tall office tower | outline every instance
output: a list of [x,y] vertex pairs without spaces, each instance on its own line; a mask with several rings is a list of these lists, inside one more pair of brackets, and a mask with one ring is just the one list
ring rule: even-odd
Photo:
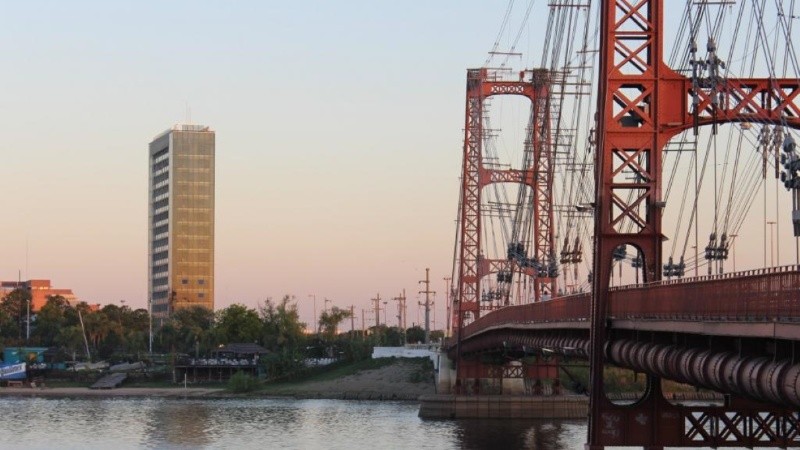
[[160,323],[178,309],[198,305],[213,310],[214,304],[215,133],[206,126],[196,125],[177,125],[155,137],[149,145],[148,291],[152,316]]

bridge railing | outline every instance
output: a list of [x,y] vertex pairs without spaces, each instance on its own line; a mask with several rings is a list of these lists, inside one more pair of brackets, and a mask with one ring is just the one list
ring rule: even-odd
[[609,314],[615,318],[647,319],[754,321],[800,321],[800,266],[783,266],[772,268],[678,280],[661,281],[637,286],[626,286],[612,289]]
[[[726,274],[671,280],[612,288],[610,293],[609,316],[616,319],[657,320],[755,321],[800,321],[800,266],[784,266],[772,268],[746,271]],[[591,302],[590,293],[561,297],[547,301],[503,308],[485,315],[464,328],[464,337],[491,328],[509,324],[585,321],[589,319]]]
[[478,331],[496,326],[512,323],[516,324],[575,321],[586,321],[589,316],[591,297],[589,293],[585,293],[557,298],[541,302],[503,308],[492,312],[467,325],[464,329],[464,336],[468,336]]

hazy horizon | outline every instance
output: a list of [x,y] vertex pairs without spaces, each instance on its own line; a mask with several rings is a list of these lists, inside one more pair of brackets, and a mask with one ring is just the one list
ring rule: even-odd
[[[2,54],[4,95],[0,105],[1,149],[6,156],[0,169],[0,185],[8,217],[0,233],[0,280],[43,278],[89,302],[147,307],[147,147],[152,138],[179,122],[206,124],[216,131],[216,309],[238,302],[254,308],[265,299],[296,295],[303,321],[312,322],[312,295],[316,295],[318,314],[330,298],[335,306],[370,310],[374,295],[390,300],[406,288],[409,324],[418,320],[415,306],[427,266],[436,295],[437,328],[445,327],[445,278],[451,275],[462,153],[466,69],[483,65],[503,19],[505,6],[492,1],[396,2],[110,2],[83,0],[13,2],[5,5],[0,35],[8,45]],[[765,221],[777,218],[765,210],[766,218],[753,217],[744,225],[752,234],[738,243],[738,269],[760,267],[767,258]],[[536,3],[517,48],[525,58],[511,57],[511,67],[536,67],[542,43],[535,36],[546,29],[546,3]],[[781,209],[774,242],[779,264],[794,262],[795,249],[779,244],[791,235],[790,210]],[[523,17],[518,6],[498,49],[507,52]],[[521,103],[500,113],[523,128],[528,106]],[[389,324],[395,323],[396,303],[389,302]],[[522,148],[522,135],[502,144]]]
[[[416,321],[415,301],[427,266],[431,268],[432,289],[437,291],[437,322],[443,327],[445,278],[450,275],[458,195],[463,119],[463,92],[466,67],[481,65],[502,13],[491,1],[402,4],[363,2],[238,2],[234,4],[183,2],[31,2],[5,4],[0,37],[15,44],[3,51],[5,93],[0,109],[5,159],[0,183],[11,218],[3,225],[0,280],[45,278],[58,288],[70,288],[84,302],[146,307],[147,233],[147,143],[174,124],[188,121],[209,125],[217,134],[216,245],[216,308],[238,303],[253,307],[266,298],[295,294],[304,320],[311,321],[312,302],[308,295],[316,294],[318,314],[326,297],[339,307],[368,308],[376,292],[389,299],[407,289],[409,324]],[[396,305],[389,303],[389,322],[393,324]]]

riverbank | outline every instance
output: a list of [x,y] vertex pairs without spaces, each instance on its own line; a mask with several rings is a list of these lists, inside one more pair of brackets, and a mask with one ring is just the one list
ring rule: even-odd
[[137,387],[124,387],[113,389],[90,389],[86,387],[66,387],[44,388],[16,387],[2,387],[0,391],[0,397],[46,397],[59,398],[82,397],[140,397],[173,398],[200,397],[208,398],[215,397],[226,397],[232,395],[223,388],[191,388],[175,387],[159,388]]
[[376,360],[367,360],[335,367],[298,381],[262,384],[254,391],[246,393],[232,393],[224,383],[216,387],[206,386],[185,388],[181,385],[167,386],[150,386],[122,387],[111,389],[91,389],[79,386],[59,387],[0,387],[0,397],[12,396],[19,397],[51,397],[58,398],[81,397],[116,397],[199,398],[286,397],[302,399],[390,400],[416,401],[420,396],[435,394],[432,370],[424,359],[385,358]]
[[416,401],[421,395],[430,395],[435,393],[433,373],[426,359],[420,358],[409,359],[399,358],[390,358],[385,361],[379,360],[369,360],[361,364],[357,363],[317,375],[302,381],[266,385],[256,393],[260,395],[301,398],[364,400],[403,400]]

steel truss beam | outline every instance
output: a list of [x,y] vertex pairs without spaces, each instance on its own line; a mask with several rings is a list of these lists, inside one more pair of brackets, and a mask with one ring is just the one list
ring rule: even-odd
[[[456,337],[464,324],[480,317],[482,311],[491,311],[498,306],[481,306],[480,282],[483,277],[501,270],[509,270],[513,267],[511,261],[486,258],[482,250],[482,212],[481,201],[482,189],[491,183],[519,183],[532,189],[534,193],[534,255],[541,260],[554,253],[554,238],[552,200],[552,152],[549,129],[549,80],[539,71],[533,71],[528,80],[524,79],[529,72],[521,72],[519,81],[497,80],[491,78],[487,69],[470,69],[467,74],[465,130],[459,229],[460,237],[459,268],[456,301],[453,309],[452,326]],[[484,133],[483,126],[484,102],[487,98],[499,95],[516,95],[528,98],[532,105],[531,124],[526,142],[533,146],[534,158],[530,168],[500,170],[487,167],[483,165],[483,151]],[[556,291],[556,277],[535,277],[537,301],[542,293],[550,295]],[[532,268],[516,267],[516,272],[532,276],[536,274]]]
[[[662,446],[679,447],[794,447],[800,445],[800,394],[800,365],[774,361],[761,357],[744,357],[732,352],[716,352],[621,339],[608,343],[609,362],[622,367],[720,391],[735,391],[754,399],[750,400],[733,395],[726,396],[724,406],[679,406],[666,401],[661,392],[659,377],[648,377],[648,388],[641,400],[633,405],[605,408],[602,413],[603,445],[625,446],[634,445],[655,448]],[[542,330],[537,335],[527,331],[496,330],[470,339],[462,347],[462,354],[509,353],[533,354],[545,349],[548,354],[583,359],[587,357],[591,342],[584,337]],[[499,366],[485,366],[472,362],[464,374],[464,379],[485,378],[509,378],[516,374]],[[551,373],[546,376],[528,374],[528,378],[553,378]],[[531,366],[540,373],[548,367],[546,363],[539,367]]]
[[[590,356],[591,376],[590,419],[587,449],[601,449],[606,445],[660,447],[668,444],[667,435],[679,431],[673,427],[684,413],[671,409],[664,413],[658,378],[648,377],[649,391],[642,401],[627,407],[615,405],[608,400],[603,389],[603,372],[608,332],[607,318],[613,249],[621,245],[634,245],[643,255],[645,282],[660,280],[662,260],[662,150],[672,137],[689,127],[728,122],[765,121],[800,128],[800,82],[794,79],[782,80],[747,79],[731,80],[700,86],[666,66],[662,59],[664,0],[603,0],[601,4],[601,39],[598,105],[598,151],[596,155],[596,198],[593,295],[591,314]],[[760,423],[743,411],[732,408],[724,417],[738,417],[735,422],[725,422],[722,416],[705,415],[699,422],[717,430],[721,426],[737,439],[724,445],[776,446],[782,443],[781,439],[773,440],[768,430],[776,422]],[[707,446],[720,435],[714,431],[706,436],[700,431],[705,425],[697,426],[696,440],[679,444],[686,446]],[[781,425],[796,430],[796,415],[775,411]],[[753,432],[735,432],[742,427],[756,427]],[[692,106],[695,95],[698,99],[697,107]],[[625,177],[622,173],[634,173],[633,177]],[[757,441],[756,435],[767,439]]]

